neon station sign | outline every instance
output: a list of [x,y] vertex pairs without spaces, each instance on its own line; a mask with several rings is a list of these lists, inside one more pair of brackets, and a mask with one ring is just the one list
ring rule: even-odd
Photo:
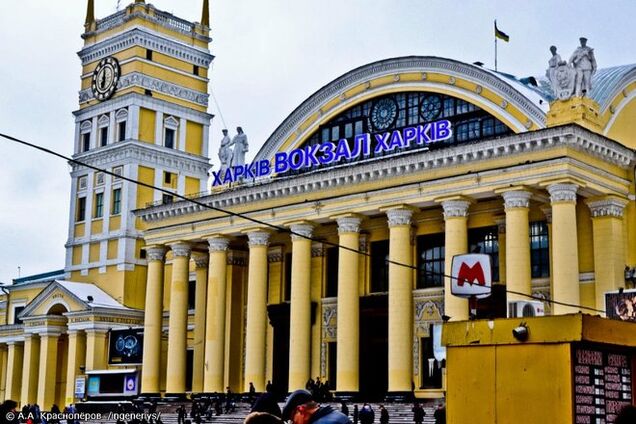
[[362,133],[354,136],[351,147],[349,139],[343,138],[336,142],[324,142],[320,144],[309,145],[286,152],[279,152],[275,154],[273,163],[266,159],[243,165],[229,167],[224,170],[212,172],[213,181],[212,186],[223,185],[241,180],[267,176],[273,173],[281,174],[291,170],[309,169],[323,165],[331,165],[361,157],[365,158],[383,153],[388,153],[405,149],[415,145],[424,146],[450,139],[453,133],[450,121],[446,120],[438,121],[381,133]]

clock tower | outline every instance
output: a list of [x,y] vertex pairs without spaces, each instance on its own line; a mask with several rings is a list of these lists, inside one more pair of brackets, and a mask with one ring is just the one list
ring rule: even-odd
[[88,0],[83,47],[78,53],[82,64],[81,85],[78,110],[74,114],[76,124],[73,159],[112,172],[114,176],[72,163],[72,188],[65,270],[67,280],[94,283],[127,307],[143,309],[146,277],[146,261],[142,237],[143,223],[132,212],[151,203],[172,202],[172,195],[126,181],[122,177],[130,178],[183,196],[206,191],[209,166],[208,151],[209,128],[212,117],[208,112],[208,72],[213,59],[209,49],[210,37],[208,1],[204,0],[201,23],[194,23],[174,16],[140,0],[105,18],[94,19],[94,0]]

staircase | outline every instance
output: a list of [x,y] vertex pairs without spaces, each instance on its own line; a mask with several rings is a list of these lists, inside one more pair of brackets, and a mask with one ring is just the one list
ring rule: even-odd
[[[236,404],[236,411],[226,414],[222,414],[218,416],[213,415],[209,421],[203,417],[202,422],[208,424],[239,424],[243,423],[245,417],[249,414],[250,408],[249,404],[241,402]],[[392,403],[383,403],[389,414],[389,424],[413,424],[412,404]],[[174,402],[172,403],[161,403],[157,405],[157,412],[161,413],[160,418],[164,424],[177,424],[177,415],[176,410],[180,405],[184,405],[188,414],[187,420],[194,424],[194,420],[188,416],[192,405],[190,402]],[[421,403],[426,413],[423,424],[436,424],[433,416],[436,405],[432,400],[430,403]],[[380,403],[372,403],[371,405],[375,414],[375,423],[379,423],[380,416],[379,407]],[[101,423],[116,424],[115,420],[104,419],[100,421],[93,421]],[[322,405],[330,404],[336,410],[340,411],[340,404],[336,403],[322,403]],[[347,405],[349,408],[349,416],[352,421],[353,403]],[[363,404],[358,404],[359,409]],[[280,405],[282,410],[282,402]]]

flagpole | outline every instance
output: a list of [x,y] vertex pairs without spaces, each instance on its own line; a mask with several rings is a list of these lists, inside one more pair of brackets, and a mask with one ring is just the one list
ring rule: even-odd
[[495,70],[497,73],[497,42],[496,25],[496,19],[494,23],[495,27],[494,35],[495,53]]

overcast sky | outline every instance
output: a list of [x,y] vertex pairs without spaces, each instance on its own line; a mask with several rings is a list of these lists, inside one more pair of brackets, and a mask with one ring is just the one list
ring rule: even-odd
[[[249,160],[271,133],[293,109],[316,90],[347,71],[370,62],[386,58],[409,55],[441,56],[468,62],[481,61],[493,68],[493,19],[510,37],[510,43],[499,43],[499,70],[522,76],[543,74],[550,56],[548,47],[555,43],[563,57],[569,56],[577,45],[579,36],[585,35],[595,50],[599,68],[636,62],[634,17],[636,13],[636,0],[518,1],[376,0],[211,0],[212,52],[215,56],[210,85],[228,127],[243,126],[250,142]],[[78,107],[80,63],[76,53],[81,47],[86,0],[0,0],[0,131],[67,154],[72,153],[74,123],[71,112]],[[0,140],[0,282],[9,282],[18,276],[18,266],[22,276],[63,268],[67,234],[70,187],[69,167],[63,160]],[[152,2],[156,7],[192,21],[200,21],[202,0],[157,0]],[[209,111],[217,116],[213,122],[210,154],[215,164],[222,125],[219,112],[211,98]],[[96,0],[96,18],[102,18],[116,11],[118,0]],[[122,7],[129,3],[121,0]]]

